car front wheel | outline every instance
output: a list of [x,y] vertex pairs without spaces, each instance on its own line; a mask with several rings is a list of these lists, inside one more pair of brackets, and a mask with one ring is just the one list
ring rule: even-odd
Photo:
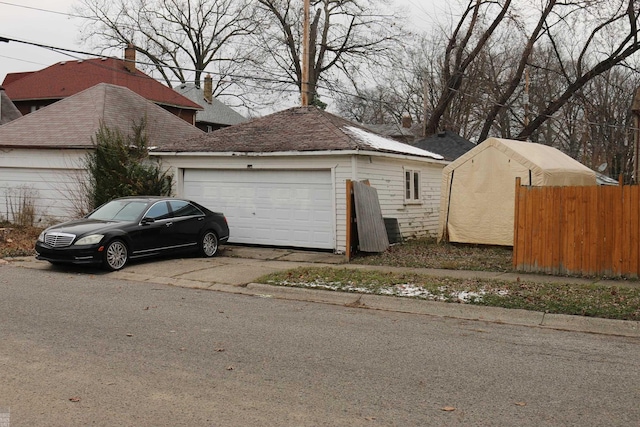
[[114,240],[109,242],[104,251],[104,257],[103,264],[105,268],[111,271],[116,271],[122,269],[125,265],[128,259],[128,252],[126,244],[120,240]]
[[218,238],[215,232],[211,231],[206,231],[201,240],[200,250],[201,254],[205,257],[212,257],[217,254],[218,250]]

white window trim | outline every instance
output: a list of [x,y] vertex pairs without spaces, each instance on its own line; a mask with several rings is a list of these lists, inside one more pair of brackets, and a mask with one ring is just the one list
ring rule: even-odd
[[[403,168],[403,182],[404,200],[405,204],[422,204],[422,188],[421,171],[419,170],[408,168]],[[410,174],[409,182],[407,182],[407,174]],[[410,194],[410,197],[407,197],[407,190]],[[415,188],[416,181],[418,188]]]

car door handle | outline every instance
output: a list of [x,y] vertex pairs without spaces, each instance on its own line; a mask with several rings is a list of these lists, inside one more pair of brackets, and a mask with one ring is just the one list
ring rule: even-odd
[[172,222],[168,222],[164,225],[167,227],[171,227],[173,224]]

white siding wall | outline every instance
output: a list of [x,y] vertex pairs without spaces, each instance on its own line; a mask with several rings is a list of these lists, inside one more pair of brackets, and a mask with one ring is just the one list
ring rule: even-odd
[[36,220],[42,225],[68,218],[76,213],[80,202],[80,182],[84,180],[86,175],[82,168],[83,160],[86,152],[82,150],[28,149],[10,149],[1,151],[0,160],[0,218],[11,218],[12,205],[15,210],[20,197],[26,193],[30,193],[34,196]]
[[[413,160],[361,156],[358,161],[358,180],[369,180],[372,186],[377,189],[383,217],[397,218],[403,237],[416,237],[436,234],[438,228],[440,193],[442,170],[446,164],[427,161],[422,162]],[[405,179],[404,168],[421,171],[421,204],[404,204]]]
[[[274,156],[261,154],[248,156],[222,156],[213,153],[194,155],[160,155],[163,166],[172,169],[176,195],[183,196],[182,170],[191,168],[210,169],[247,169],[250,164],[252,169],[328,169],[332,171],[335,199],[335,213],[336,253],[346,252],[346,180],[369,180],[378,191],[384,217],[398,218],[403,237],[411,237],[435,234],[438,225],[441,173],[445,163],[428,160],[416,160],[405,157],[396,158],[383,156],[353,155],[290,155]],[[422,204],[404,205],[404,167],[421,170]]]

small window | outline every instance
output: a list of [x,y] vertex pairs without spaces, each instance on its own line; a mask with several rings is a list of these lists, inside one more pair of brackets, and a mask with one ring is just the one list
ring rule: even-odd
[[177,200],[169,201],[174,217],[197,216],[203,215],[203,213],[196,207],[190,203],[183,201]]
[[421,203],[421,186],[420,171],[415,170],[405,169],[405,202],[412,203]]

